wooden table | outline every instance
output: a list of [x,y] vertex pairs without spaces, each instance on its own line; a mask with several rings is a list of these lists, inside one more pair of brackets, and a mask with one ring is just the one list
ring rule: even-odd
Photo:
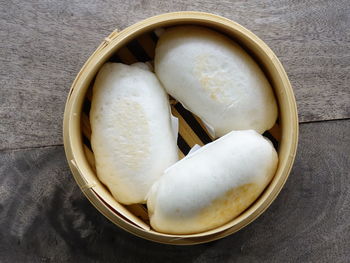
[[[97,261],[134,262],[349,262],[350,258],[350,27],[350,4],[348,0],[324,1],[294,1],[290,0],[274,1],[212,1],[208,0],[132,1],[111,0],[99,1],[86,0],[64,1],[2,1],[0,5],[0,161],[0,262],[93,262]],[[62,120],[65,101],[69,88],[79,69],[105,36],[115,29],[121,29],[147,17],[162,13],[182,10],[195,10],[216,13],[238,22],[254,32],[273,49],[285,67],[294,89],[298,105],[300,123],[300,142],[294,167],[288,182],[272,206],[253,223],[237,233],[219,241],[190,247],[178,247],[152,243],[133,236],[116,227],[95,210],[79,190],[72,177],[66,162],[62,142]]]

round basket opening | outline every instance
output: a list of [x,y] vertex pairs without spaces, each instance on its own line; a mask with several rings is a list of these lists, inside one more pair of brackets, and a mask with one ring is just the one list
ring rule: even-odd
[[[274,54],[262,41],[249,31],[238,24],[224,18],[209,14],[194,12],[181,12],[161,15],[144,20],[120,32],[114,32],[106,39],[88,60],[78,75],[72,86],[66,105],[64,121],[64,142],[67,158],[76,181],[90,201],[108,218],[117,225],[134,234],[153,241],[174,244],[192,244],[206,242],[223,237],[240,229],[251,222],[263,212],[277,196],[288,176],[293,163],[297,144],[298,127],[296,106],[293,92],[284,69]],[[273,89],[279,106],[279,117],[273,128],[263,134],[273,142],[279,156],[279,164],[275,175],[272,181],[256,201],[240,215],[224,225],[209,231],[188,235],[172,235],[159,233],[151,229],[146,206],[139,204],[127,206],[120,204],[114,200],[110,192],[97,178],[94,163],[94,157],[90,143],[91,132],[89,118],[89,114],[92,96],[91,91],[96,74],[101,66],[107,61],[131,64],[139,61],[152,63],[154,56],[154,51],[158,38],[158,32],[167,27],[180,25],[193,24],[208,27],[226,35],[241,45],[258,63],[268,78]],[[183,158],[195,144],[202,145],[212,142],[212,138],[199,118],[187,110],[177,101],[170,97],[169,98],[173,115],[179,118],[179,133],[178,138],[179,158]]]

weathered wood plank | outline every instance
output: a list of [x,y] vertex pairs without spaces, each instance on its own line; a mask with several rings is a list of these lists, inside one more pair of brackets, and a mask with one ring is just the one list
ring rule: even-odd
[[116,227],[101,215],[85,198],[73,180],[65,160],[63,147],[49,147],[16,151],[12,150],[0,152],[0,262],[167,262],[347,262],[349,258],[350,221],[350,179],[349,175],[350,165],[349,153],[350,149],[350,138],[348,134],[350,127],[350,120],[319,123],[302,124],[300,128],[300,144],[294,168],[283,190],[269,209],[253,223],[237,233],[219,241],[190,247],[179,247],[157,244],[137,238]]
[[349,87],[350,53],[350,22],[349,18],[350,8],[348,0],[324,1],[293,1],[289,0],[277,1],[236,1],[222,0],[218,2],[209,0],[133,1],[47,1],[34,0],[28,1],[3,1],[0,5],[0,149],[62,144],[62,117],[67,93],[75,76],[85,61],[106,35],[116,28],[122,29],[140,20],[156,14],[173,11],[190,10],[206,11],[222,15],[238,22],[250,29],[265,41],[276,52],[289,74],[298,101],[300,121],[308,121],[350,118],[350,91]]

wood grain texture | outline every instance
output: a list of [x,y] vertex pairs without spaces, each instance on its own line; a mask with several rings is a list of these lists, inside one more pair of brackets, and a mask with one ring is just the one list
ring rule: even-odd
[[206,244],[187,247],[181,247],[157,244],[133,236],[115,226],[106,219],[88,202],[76,185],[65,161],[63,147],[46,147],[37,149],[1,151],[0,157],[0,262],[157,262],[284,262],[348,262],[350,247],[350,178],[349,174],[350,166],[349,154],[350,150],[350,120],[303,124],[300,128],[300,145],[294,168],[283,190],[271,207],[253,223],[237,233],[221,240]]
[[350,81],[349,77],[350,63],[350,6],[348,0],[324,1],[296,1],[292,0],[272,1],[239,1],[181,0],[161,1],[157,0],[115,1],[110,0],[102,1],[84,0],[68,1],[39,0],[23,1],[16,0],[10,1],[0,0],[0,149],[20,148],[62,144],[62,119],[66,97],[71,84],[82,65],[106,35],[117,28],[122,29],[138,21],[157,14],[174,11],[193,10],[210,12],[224,16],[242,24],[262,38],[276,53],[285,67],[294,88],[299,108],[299,117],[302,122],[320,120],[350,118]]

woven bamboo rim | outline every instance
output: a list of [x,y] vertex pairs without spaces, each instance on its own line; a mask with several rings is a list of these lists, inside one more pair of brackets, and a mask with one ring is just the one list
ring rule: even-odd
[[[133,234],[146,239],[162,243],[187,245],[207,242],[224,237],[237,231],[253,221],[266,210],[279,193],[287,179],[293,164],[297,148],[298,132],[298,121],[296,104],[292,88],[283,67],[275,55],[265,43],[244,27],[230,20],[213,14],[197,12],[175,12],[152,17],[135,24],[119,32],[115,31],[110,34],[90,57],[80,71],[73,83],[67,99],[64,116],[63,131],[66,156],[74,177],[83,192],[90,201],[101,213],[118,226]],[[130,62],[130,51],[124,47],[133,40],[138,38],[139,43],[144,43],[144,49],[148,54],[152,54],[152,49],[147,47],[147,38],[155,29],[178,25],[182,24],[193,24],[205,26],[221,32],[235,40],[254,57],[266,74],[274,90],[279,106],[279,121],[268,134],[278,145],[279,163],[277,171],[272,181],[259,198],[246,210],[242,214],[223,226],[201,233],[186,235],[172,235],[157,232],[151,229],[147,221],[147,214],[144,207],[137,205],[126,207],[116,202],[105,187],[98,181],[94,169],[94,160],[93,153],[88,149],[87,144],[84,140],[89,139],[89,122],[84,114],[84,103],[90,99],[90,87],[98,70],[106,61],[110,60],[117,54],[118,58],[122,57],[122,61],[126,63]],[[182,115],[177,110],[182,110],[181,105],[172,105],[173,114],[180,116],[180,133],[190,145],[201,140],[185,118],[181,124]],[[200,120],[193,116],[200,124]],[[180,158],[184,156],[180,151]]]

